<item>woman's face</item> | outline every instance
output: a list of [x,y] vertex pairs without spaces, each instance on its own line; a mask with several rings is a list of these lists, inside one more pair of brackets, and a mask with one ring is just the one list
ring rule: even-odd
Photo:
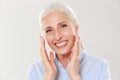
[[75,33],[74,33],[76,30],[77,29],[76,26],[74,26],[70,19],[69,19],[65,13],[58,11],[53,11],[51,12],[46,16],[43,18],[42,23],[42,27],[45,33],[45,36],[47,41],[49,45],[58,55],[62,55],[66,54],[71,51],[72,48],[74,44],[75,38]]

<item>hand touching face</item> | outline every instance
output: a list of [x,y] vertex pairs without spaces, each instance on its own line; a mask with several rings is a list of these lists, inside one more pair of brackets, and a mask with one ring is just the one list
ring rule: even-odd
[[[70,66],[69,67],[68,72],[70,76],[71,80],[80,80],[79,70],[80,58],[80,41],[78,33],[78,27],[72,24],[74,23],[72,22],[71,21],[67,16],[67,15],[59,11],[54,11],[50,13],[46,16],[44,18],[42,22],[43,30],[44,30],[46,39],[50,47],[55,51],[57,55],[62,55],[67,54],[67,53],[72,51],[71,60]],[[45,69],[47,72],[48,68],[49,65],[51,72],[53,72],[54,74],[54,70],[56,75],[57,74],[56,71],[57,70],[56,66],[52,57],[54,55],[50,54],[51,56],[51,60],[49,60],[46,54],[46,52],[45,47],[40,51],[43,51],[44,55],[43,54],[43,58],[45,58],[43,62],[45,67],[46,67]],[[77,76],[76,77],[76,78],[73,77]],[[50,72],[49,74],[51,74]],[[44,41],[43,42],[44,44]]]
[[71,78],[71,80],[81,80],[79,72],[80,62],[80,53],[81,55],[80,50],[81,49],[80,42],[80,38],[78,34],[77,34],[75,38],[75,42],[74,45],[72,49],[71,60],[68,70],[68,72]]
[[40,48],[40,53],[42,60],[43,65],[44,67],[45,73],[44,80],[55,80],[55,79],[57,72],[57,68],[55,63],[54,60],[53,52],[50,52],[50,58],[48,58],[47,52],[45,46],[45,41],[43,37],[41,35],[40,40],[41,43]]

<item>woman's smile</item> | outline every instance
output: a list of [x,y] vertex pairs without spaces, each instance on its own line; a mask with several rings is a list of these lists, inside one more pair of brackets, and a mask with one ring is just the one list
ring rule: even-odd
[[62,41],[56,42],[55,45],[57,48],[64,48],[67,44],[68,40],[64,40]]

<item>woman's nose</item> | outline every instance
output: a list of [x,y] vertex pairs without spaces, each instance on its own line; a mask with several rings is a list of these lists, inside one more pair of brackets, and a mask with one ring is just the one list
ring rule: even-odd
[[58,42],[62,37],[61,33],[58,31],[56,31],[54,35],[55,35],[55,38]]

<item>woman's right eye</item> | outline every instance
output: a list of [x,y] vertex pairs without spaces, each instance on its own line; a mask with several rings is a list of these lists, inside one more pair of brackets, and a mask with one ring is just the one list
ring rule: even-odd
[[46,33],[53,31],[51,30],[46,30]]

